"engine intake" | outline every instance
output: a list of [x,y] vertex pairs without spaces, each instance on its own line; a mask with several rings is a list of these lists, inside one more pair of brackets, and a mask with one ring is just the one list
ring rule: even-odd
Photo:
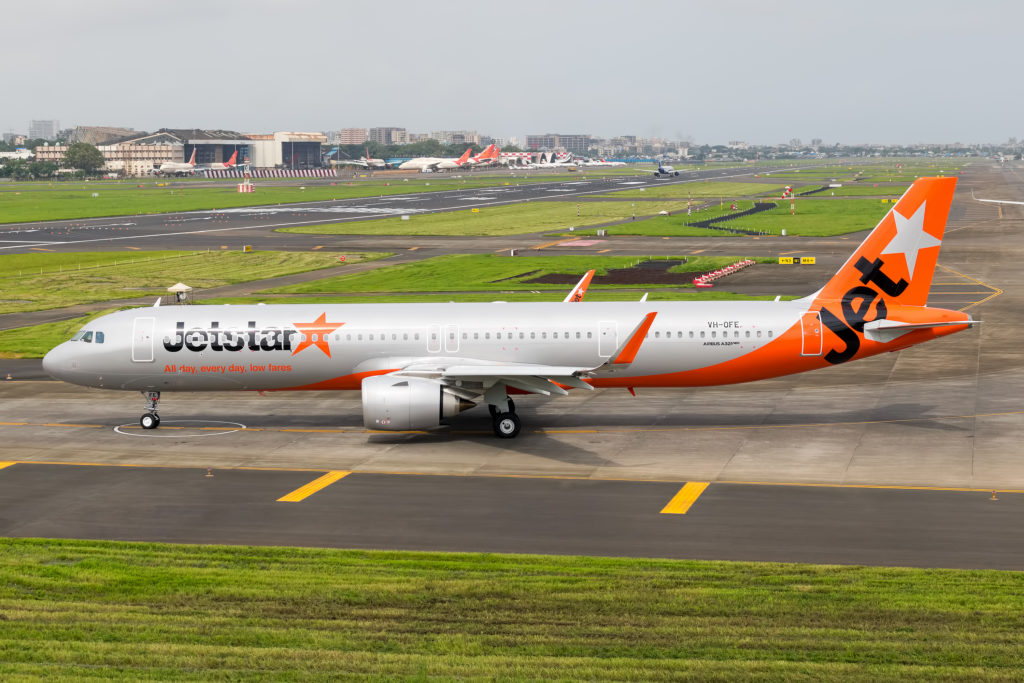
[[364,424],[366,428],[380,430],[394,430],[427,429],[439,426],[442,420],[456,415],[474,406],[474,403],[445,392],[443,385],[429,379],[388,375],[378,375],[365,378],[361,384]]

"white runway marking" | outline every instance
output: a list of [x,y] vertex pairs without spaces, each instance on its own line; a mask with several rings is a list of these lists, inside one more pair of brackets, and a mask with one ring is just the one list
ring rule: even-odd
[[[123,431],[122,428],[135,427],[135,423],[116,426],[112,430],[119,434],[127,436],[157,438],[191,438],[223,435],[233,433],[246,428],[244,424],[235,422],[225,421],[193,420],[164,420],[160,423],[166,425],[174,423],[191,423],[182,427],[173,429],[173,433],[160,434],[158,428],[151,430],[144,430],[140,429],[138,433]],[[209,431],[211,427],[204,427],[194,426],[194,423],[200,423],[216,425],[233,425],[233,428],[226,428],[222,431]],[[203,429],[205,433],[182,433],[189,429]]]

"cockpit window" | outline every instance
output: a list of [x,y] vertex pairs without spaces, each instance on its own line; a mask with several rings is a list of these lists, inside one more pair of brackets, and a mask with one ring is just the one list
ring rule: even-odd
[[70,341],[77,341],[81,340],[85,333],[82,329],[74,334]]
[[104,343],[104,333],[101,331],[97,331],[94,338],[95,342],[95,343],[100,344]]
[[93,340],[93,332],[91,331],[86,331],[81,340],[87,343],[91,343]]

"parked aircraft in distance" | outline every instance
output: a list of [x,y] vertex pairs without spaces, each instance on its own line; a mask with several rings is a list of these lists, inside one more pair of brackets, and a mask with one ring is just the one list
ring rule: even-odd
[[230,158],[227,162],[215,162],[206,164],[195,165],[195,172],[200,173],[213,170],[229,170],[235,168],[238,153],[236,149]]
[[333,162],[336,165],[346,165],[359,166],[366,169],[382,169],[391,168],[391,165],[387,163],[384,159],[378,158],[371,158],[367,147],[365,158],[351,160],[347,159],[337,160]]
[[192,153],[188,162],[166,162],[154,170],[155,175],[163,175],[167,176],[171,175],[178,176],[192,175],[195,171],[195,164],[196,148],[193,147]]
[[404,162],[397,167],[401,170],[450,170],[461,167],[470,157],[472,153],[471,147],[466,150],[461,157],[455,158],[421,157],[417,157]]
[[492,144],[486,147],[479,155],[469,157],[464,164],[471,167],[490,165],[496,163],[499,157],[500,149]]
[[593,167],[621,167],[626,165],[625,162],[617,161],[608,161],[603,158],[599,159],[593,160],[586,160],[582,162],[582,166]]
[[957,178],[919,178],[820,291],[793,301],[579,302],[589,273],[563,302],[530,303],[296,304],[159,306],[121,311],[96,318],[45,356],[42,367],[54,377],[84,386],[142,391],[148,402],[139,424],[147,430],[159,426],[158,403],[162,391],[287,390],[362,390],[363,425],[372,430],[428,430],[480,402],[489,405],[495,435],[508,438],[519,434],[521,423],[509,394],[565,395],[569,389],[708,386],[752,381],[818,369],[905,348],[970,328],[976,322],[966,313],[926,305]]

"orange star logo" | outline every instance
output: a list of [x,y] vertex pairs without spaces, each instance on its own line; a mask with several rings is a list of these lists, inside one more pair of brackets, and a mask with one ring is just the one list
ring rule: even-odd
[[293,323],[293,326],[301,332],[305,337],[293,352],[293,356],[309,346],[316,346],[329,357],[331,356],[328,340],[328,335],[346,323],[334,323],[326,321],[326,314],[322,313],[313,323]]

